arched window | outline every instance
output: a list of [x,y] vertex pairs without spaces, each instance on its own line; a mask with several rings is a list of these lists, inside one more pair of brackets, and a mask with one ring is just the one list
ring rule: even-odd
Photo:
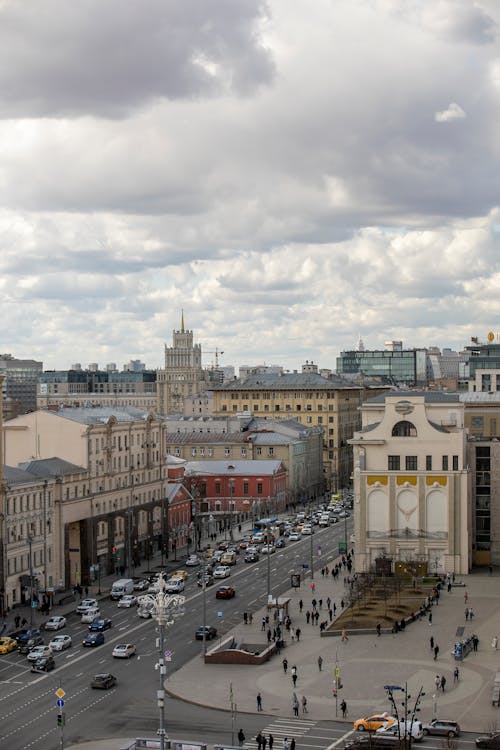
[[392,437],[417,437],[417,432],[415,426],[410,421],[402,420],[394,425],[392,432]]

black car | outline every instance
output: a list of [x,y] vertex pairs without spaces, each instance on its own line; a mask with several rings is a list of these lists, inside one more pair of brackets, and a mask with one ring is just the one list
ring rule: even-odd
[[39,645],[44,645],[44,641],[40,634],[24,641],[19,642],[18,651],[20,654],[27,655],[32,648]]
[[217,637],[217,629],[212,626],[200,626],[195,633],[195,640],[203,640],[203,634],[205,630],[205,640],[210,640]]
[[95,647],[103,644],[105,640],[102,631],[90,633],[87,637],[85,637],[82,642],[82,646],[87,647]]
[[39,628],[29,627],[28,628],[24,628],[9,635],[13,638],[20,644],[25,642],[37,636],[41,636],[41,632]]
[[202,575],[198,577],[197,584],[198,582],[198,586],[202,587],[204,581],[206,587],[213,585],[214,581],[213,577],[212,575],[207,573],[205,576]]
[[259,559],[259,554],[256,552],[247,552],[244,557],[244,562],[246,563],[250,563],[257,562]]
[[476,738],[475,742],[477,748],[488,750],[500,750],[500,732],[495,732],[488,736],[483,736]]
[[115,686],[117,683],[117,678],[110,673],[99,673],[101,674],[96,674],[90,684],[91,688],[100,689],[108,689]]
[[90,632],[96,632],[103,631],[112,627],[112,623],[111,619],[107,618],[96,618],[93,622],[89,624],[88,628]]
[[31,668],[31,672],[39,673],[48,672],[55,668],[55,659],[51,656],[44,656],[46,657],[41,657],[34,662]]

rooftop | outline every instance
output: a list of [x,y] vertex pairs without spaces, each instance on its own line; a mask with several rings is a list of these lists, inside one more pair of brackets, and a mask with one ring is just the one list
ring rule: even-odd
[[248,476],[266,476],[271,475],[278,471],[282,465],[281,461],[276,461],[264,460],[260,461],[246,460],[237,460],[229,461],[225,460],[223,461],[189,461],[186,466],[186,476],[199,474],[217,476],[230,474]]
[[288,373],[280,374],[266,373],[262,374],[250,375],[243,379],[236,379],[218,386],[213,386],[211,390],[216,391],[239,390],[253,391],[262,390],[286,390],[308,388],[316,390],[324,390],[347,389],[355,391],[361,390],[359,386],[356,386],[342,378],[337,376],[327,379],[318,374],[312,373]]

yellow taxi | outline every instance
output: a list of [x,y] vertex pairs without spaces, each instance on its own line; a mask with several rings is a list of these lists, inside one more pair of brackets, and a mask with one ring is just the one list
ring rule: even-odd
[[189,575],[187,571],[181,570],[177,570],[169,577],[174,578],[182,578],[183,580],[187,580]]
[[0,654],[6,654],[16,649],[17,643],[15,639],[8,637],[0,637]]
[[354,721],[354,729],[358,731],[375,731],[384,725],[387,728],[393,725],[397,721],[386,712],[384,712],[361,718]]

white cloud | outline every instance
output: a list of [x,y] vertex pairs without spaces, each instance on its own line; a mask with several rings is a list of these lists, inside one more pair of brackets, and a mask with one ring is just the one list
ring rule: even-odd
[[445,110],[435,112],[435,120],[440,123],[447,122],[459,119],[465,119],[466,115],[465,111],[455,102],[451,102]]

